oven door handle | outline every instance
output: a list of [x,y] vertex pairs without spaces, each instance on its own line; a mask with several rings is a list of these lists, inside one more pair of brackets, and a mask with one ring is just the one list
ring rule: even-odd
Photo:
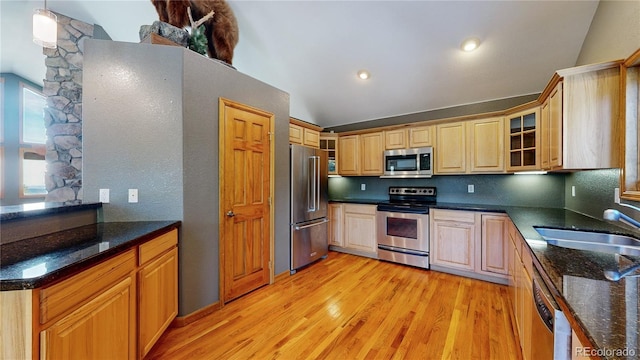
[[397,252],[405,254],[420,256],[428,256],[429,254],[428,252],[413,250],[412,250],[385,245],[378,244],[378,248],[380,249],[390,251]]

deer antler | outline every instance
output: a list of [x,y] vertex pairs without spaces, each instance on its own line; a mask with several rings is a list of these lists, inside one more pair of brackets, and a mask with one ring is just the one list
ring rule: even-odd
[[191,8],[189,6],[187,9],[188,15],[191,25],[191,27],[192,31],[199,27],[201,25],[212,17],[216,13],[213,11],[209,12],[209,13],[197,21],[195,23],[192,16]]

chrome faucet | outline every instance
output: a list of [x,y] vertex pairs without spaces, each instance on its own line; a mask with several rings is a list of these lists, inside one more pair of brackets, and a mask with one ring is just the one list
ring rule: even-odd
[[[606,220],[616,221],[620,221],[624,223],[632,226],[636,228],[636,229],[640,229],[640,222],[624,214],[617,210],[613,209],[607,209],[604,211],[603,218]],[[627,204],[619,204],[626,206],[639,210],[639,209]]]

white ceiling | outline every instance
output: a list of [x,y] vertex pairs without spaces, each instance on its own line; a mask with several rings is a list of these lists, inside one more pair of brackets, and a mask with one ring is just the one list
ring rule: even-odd
[[[291,116],[326,127],[540,92],[557,69],[574,66],[599,1],[269,1],[229,1],[239,22],[240,40],[235,52],[234,66],[240,71],[290,93],[291,99]],[[43,1],[21,0],[0,0],[1,71],[14,73],[40,84],[45,76],[41,48],[31,42],[31,11],[43,6]],[[85,0],[47,0],[48,9],[88,23],[101,25],[115,41],[139,42],[138,31],[140,26],[158,19],[150,0],[91,1]],[[468,54],[460,51],[460,43],[471,35],[483,41],[477,51]],[[368,69],[373,76],[367,81],[358,80],[355,73],[360,69]]]

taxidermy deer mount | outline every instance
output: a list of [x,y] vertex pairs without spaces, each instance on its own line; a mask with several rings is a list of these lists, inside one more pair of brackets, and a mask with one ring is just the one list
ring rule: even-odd
[[[198,39],[199,33],[198,29],[203,23],[204,27],[204,37],[207,43],[207,52],[209,57],[221,60],[231,65],[233,57],[233,52],[239,37],[239,32],[236,18],[231,8],[225,0],[151,0],[159,16],[159,20],[180,28],[191,26],[193,41],[197,43],[202,38]],[[194,17],[200,19],[194,23],[193,19]]]

